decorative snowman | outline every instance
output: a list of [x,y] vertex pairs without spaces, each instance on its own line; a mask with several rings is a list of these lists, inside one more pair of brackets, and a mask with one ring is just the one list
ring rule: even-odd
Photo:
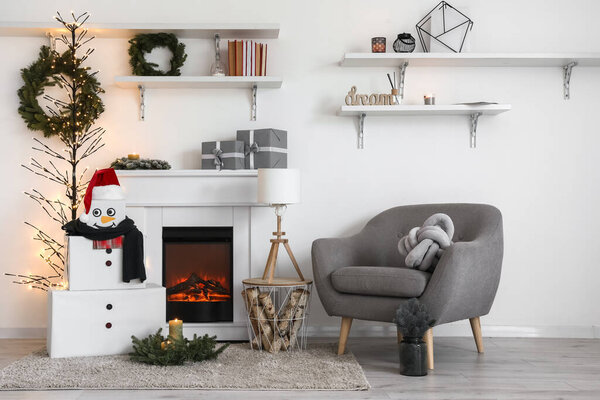
[[103,228],[115,228],[126,219],[124,194],[114,170],[111,168],[97,171],[92,178],[88,186],[83,202],[85,208],[84,212],[80,215],[79,220],[90,227],[98,229]]
[[[107,267],[122,265],[121,283],[128,283],[133,279],[139,279],[142,283],[146,278],[144,262],[143,236],[132,220],[126,216],[124,194],[114,170],[110,168],[96,171],[89,184],[83,200],[84,210],[78,219],[67,223],[63,228],[69,236],[69,245],[70,271],[69,278],[71,290],[75,289],[73,284],[75,271],[81,271],[83,266],[87,266],[87,272],[91,274],[90,266],[99,260],[107,279],[114,279],[107,275]],[[88,276],[87,283],[81,286],[83,290],[95,288],[101,281]],[[100,249],[106,250],[106,255],[101,256],[93,251]],[[115,286],[120,287],[119,282],[111,282],[111,288]],[[73,258],[77,254],[77,265],[73,265]],[[95,287],[90,287],[90,283]]]

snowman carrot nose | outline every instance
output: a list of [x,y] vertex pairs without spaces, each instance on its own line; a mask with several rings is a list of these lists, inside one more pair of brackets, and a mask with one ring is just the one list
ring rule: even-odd
[[114,217],[102,216],[101,219],[101,223],[104,223],[102,224],[115,220],[115,218]]

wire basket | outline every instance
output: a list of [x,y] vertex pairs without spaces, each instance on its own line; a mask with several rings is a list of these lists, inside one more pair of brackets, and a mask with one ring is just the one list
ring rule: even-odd
[[305,282],[297,284],[281,286],[273,285],[260,285],[244,283],[244,289],[242,293],[248,316],[247,322],[251,349],[264,350],[274,353],[281,351],[306,350],[307,341],[306,332],[309,313],[310,295],[313,283]]

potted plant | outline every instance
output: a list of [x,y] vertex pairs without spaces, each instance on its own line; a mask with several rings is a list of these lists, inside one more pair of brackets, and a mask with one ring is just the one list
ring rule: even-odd
[[425,306],[416,299],[412,298],[400,306],[396,311],[396,317],[394,320],[397,326],[398,331],[402,334],[402,340],[399,345],[400,374],[410,376],[423,376],[427,375],[427,348],[426,344],[423,340],[426,331],[434,325],[435,321],[430,316]]

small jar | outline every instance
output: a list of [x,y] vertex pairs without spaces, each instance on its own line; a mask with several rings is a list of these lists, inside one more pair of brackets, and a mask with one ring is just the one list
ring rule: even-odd
[[427,94],[425,95],[424,96],[424,105],[435,105],[435,94]]
[[398,53],[409,53],[414,51],[416,45],[415,38],[409,33],[402,33],[397,35],[397,39],[394,41],[393,46],[394,51]]
[[373,37],[372,40],[372,53],[385,53],[386,51],[386,38],[384,37]]

